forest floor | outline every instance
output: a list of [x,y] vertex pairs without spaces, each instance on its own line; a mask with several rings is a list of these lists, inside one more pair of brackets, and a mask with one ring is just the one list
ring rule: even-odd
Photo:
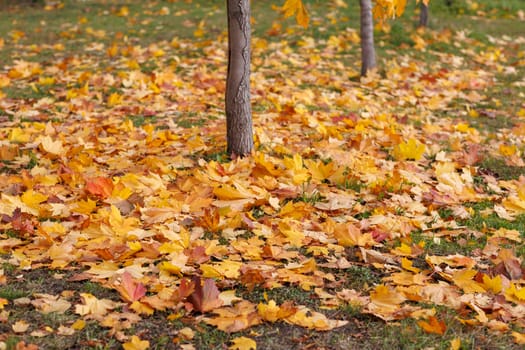
[[252,158],[232,160],[225,154],[224,96],[227,44],[225,5],[219,0],[123,1],[100,0],[41,2],[0,0],[0,345],[0,349],[251,349],[336,349],[522,349],[525,342],[525,18],[522,0],[431,2],[429,28],[416,29],[418,11],[411,3],[403,16],[375,30],[379,69],[361,80],[357,7],[340,1],[305,1],[312,21],[306,30],[272,9],[272,1],[253,1],[252,94],[256,150]]

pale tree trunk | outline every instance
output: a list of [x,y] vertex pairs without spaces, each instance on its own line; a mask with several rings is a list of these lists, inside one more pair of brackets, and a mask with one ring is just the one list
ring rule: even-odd
[[427,27],[428,25],[429,12],[428,11],[428,5],[427,5],[422,2],[420,4],[420,9],[419,26],[422,27]]
[[372,4],[371,0],[360,0],[360,26],[361,48],[361,59],[362,57],[361,75],[365,76],[369,70],[376,67],[376,60],[374,42],[373,25],[372,8]]
[[250,21],[250,0],[227,0],[228,28],[228,67],[225,98],[226,106],[227,130],[227,150],[230,155],[235,156],[244,156],[250,154],[253,148],[252,118],[250,100],[250,58],[251,50],[250,46],[251,42]]

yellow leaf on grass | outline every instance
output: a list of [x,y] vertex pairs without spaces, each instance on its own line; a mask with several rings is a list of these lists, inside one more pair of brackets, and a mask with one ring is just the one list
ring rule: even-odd
[[516,332],[512,332],[512,336],[514,337],[514,342],[517,344],[521,345],[525,345],[525,334],[523,333]]
[[506,156],[510,156],[514,155],[517,151],[517,147],[514,145],[509,145],[501,144],[498,150],[501,155]]
[[252,339],[245,337],[240,337],[235,338],[230,342],[234,343],[227,349],[232,350],[256,350],[256,342]]
[[413,138],[412,138],[404,142],[403,142],[394,147],[393,156],[398,160],[403,160],[412,159],[417,161],[421,159],[426,150],[426,146],[419,141]]
[[150,345],[149,341],[145,340],[141,340],[138,336],[133,335],[130,341],[125,343],[123,343],[123,349],[126,350],[143,350],[148,349]]
[[400,304],[404,302],[406,299],[403,295],[392,289],[391,289],[384,285],[378,285],[375,290],[370,293],[370,298],[372,303],[376,306],[385,311],[394,311],[398,309]]
[[428,321],[425,321],[421,320],[417,322],[420,327],[427,333],[431,333],[435,334],[442,335],[445,333],[446,329],[446,325],[443,321],[439,321],[438,319],[433,316],[429,316]]
[[346,325],[349,321],[341,320],[328,319],[324,314],[311,310],[304,306],[299,306],[297,312],[286,318],[287,322],[304,327],[321,331],[327,331],[339,327]]
[[371,233],[362,233],[359,227],[351,223],[341,223],[336,225],[334,232],[334,238],[336,238],[339,245],[346,247],[359,246],[366,247],[370,247],[375,245],[378,243],[372,237]]
[[26,332],[29,327],[30,324],[23,320],[19,320],[12,325],[12,328],[15,333],[22,333]]
[[420,272],[420,269],[413,266],[413,265],[412,261],[404,257],[401,260],[401,267],[406,270],[409,271],[416,273]]
[[134,310],[137,314],[151,315],[154,313],[154,309],[147,304],[139,302],[140,301],[135,301],[130,305],[130,309]]
[[459,350],[461,347],[461,342],[460,338],[454,338],[450,343],[450,350]]
[[201,264],[201,269],[203,272],[203,277],[213,278],[222,277],[230,278],[235,279],[240,276],[240,270],[243,264],[239,262],[229,260],[225,260],[217,264]]
[[113,93],[108,97],[107,102],[107,106],[109,107],[113,107],[117,105],[120,105],[123,101],[123,96],[117,93]]
[[275,322],[286,318],[292,315],[298,310],[293,304],[293,302],[285,302],[279,307],[274,300],[270,300],[267,305],[262,302],[258,304],[257,308],[259,316],[263,319],[270,322]]
[[129,8],[126,6],[122,6],[117,13],[117,16],[123,17],[127,17],[129,14]]
[[108,311],[115,308],[117,304],[109,299],[98,299],[93,295],[89,293],[79,293],[85,304],[78,304],[75,311],[77,314],[84,315],[103,316],[107,314]]
[[213,313],[217,315],[217,316],[210,318],[205,318],[204,321],[209,324],[214,325],[219,329],[226,332],[237,332],[255,325],[259,324],[261,320],[255,308],[255,305],[248,301],[244,300],[231,307],[224,307],[213,310]]
[[81,319],[77,319],[71,326],[71,328],[75,330],[82,330],[86,325],[86,321]]

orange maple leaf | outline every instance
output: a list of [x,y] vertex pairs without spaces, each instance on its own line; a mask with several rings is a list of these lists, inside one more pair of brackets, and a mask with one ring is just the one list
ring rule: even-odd
[[143,297],[146,293],[146,287],[141,283],[136,281],[128,271],[125,271],[122,276],[121,280],[121,284],[114,287],[121,295],[124,300],[128,302],[132,302],[137,301]]
[[102,177],[98,177],[96,178],[87,180],[85,188],[88,193],[95,196],[99,197],[103,199],[108,198],[112,193],[114,186],[112,180],[108,178]]
[[439,321],[436,317],[432,316],[430,316],[427,323],[427,321],[421,320],[417,322],[420,327],[427,333],[430,333],[442,335],[445,333],[446,329],[446,325],[443,321]]

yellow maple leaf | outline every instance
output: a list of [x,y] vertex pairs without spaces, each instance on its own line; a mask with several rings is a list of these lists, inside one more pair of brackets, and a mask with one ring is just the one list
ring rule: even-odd
[[453,274],[452,279],[457,286],[463,289],[464,293],[482,293],[487,292],[480,284],[473,280],[473,278],[477,273],[477,271],[468,269],[466,270],[462,270],[458,271]]
[[385,311],[390,312],[394,311],[398,309],[400,304],[404,302],[406,299],[403,295],[392,289],[384,285],[378,285],[375,290],[370,293],[370,299],[372,303],[381,309]]
[[428,321],[421,320],[417,322],[420,327],[427,333],[442,335],[445,333],[446,329],[446,325],[443,321],[439,321],[438,319],[433,316],[429,316]]
[[[6,86],[10,85],[11,81],[9,77],[5,75],[0,75],[0,88],[6,87]],[[1,49],[1,44],[0,47]]]
[[454,338],[450,343],[450,350],[459,350],[461,347],[461,339],[459,338]]
[[107,106],[109,107],[113,107],[117,105],[120,105],[123,101],[123,96],[115,92],[110,95],[109,96],[107,100]]
[[405,160],[410,159],[417,160],[421,159],[426,150],[426,146],[419,141],[411,137],[410,139],[395,146],[393,152],[393,156],[398,160]]
[[290,316],[297,311],[297,307],[293,306],[293,302],[286,302],[282,305],[278,306],[274,300],[270,300],[267,305],[262,302],[258,304],[257,308],[259,316],[263,319],[270,322],[275,322],[286,318]]
[[214,325],[219,329],[226,332],[237,332],[255,325],[259,324],[261,320],[255,308],[255,305],[248,301],[243,300],[231,307],[224,307],[213,310],[213,313],[219,315],[212,318],[205,318],[204,321],[209,324]]
[[30,189],[26,191],[21,195],[21,201],[29,207],[36,210],[38,209],[41,203],[45,202],[48,198],[48,196],[35,191],[32,189]]
[[92,213],[95,209],[97,205],[97,202],[92,200],[88,198],[86,201],[80,201],[76,202],[76,206],[72,210],[79,213],[88,215]]
[[284,221],[279,222],[278,226],[281,233],[287,238],[291,245],[297,247],[301,247],[305,238],[305,234],[295,225],[293,220],[287,219],[282,220]]
[[493,278],[491,278],[487,275],[483,275],[483,284],[485,288],[495,294],[497,294],[501,292],[502,288],[502,280],[500,275],[497,275]]
[[523,303],[525,300],[525,287],[521,288],[517,288],[515,284],[511,283],[509,289],[508,287],[505,291],[505,296],[507,300],[518,303]]
[[348,321],[329,319],[323,314],[312,310],[304,306],[299,306],[297,312],[286,318],[287,322],[307,328],[322,331],[326,331],[346,325]]
[[129,8],[126,6],[122,6],[116,14],[118,16],[123,17],[127,17],[129,14]]
[[13,128],[9,134],[9,138],[8,136],[9,141],[19,143],[25,143],[29,141],[30,139],[30,135],[27,131],[20,128]]
[[154,309],[152,307],[145,303],[142,303],[138,301],[134,301],[129,307],[137,313],[140,314],[148,315],[152,315],[154,313]]
[[122,344],[124,350],[144,350],[148,349],[150,345],[149,341],[145,340],[141,340],[138,336],[133,335],[130,341]]
[[239,262],[229,260],[225,260],[217,264],[209,265],[211,264],[201,264],[200,267],[204,275],[202,276],[212,278],[223,277],[235,279],[240,276],[240,270],[243,264]]
[[416,267],[413,266],[413,262],[410,260],[404,257],[401,260],[401,267],[406,270],[409,271],[416,273],[420,273],[420,269]]
[[525,334],[523,333],[516,332],[512,332],[512,336],[514,337],[514,341],[516,344],[525,345]]
[[507,157],[510,156],[515,155],[518,150],[516,146],[514,145],[510,145],[500,144],[498,150],[500,154]]
[[256,342],[252,339],[245,337],[241,336],[233,339],[231,341],[233,344],[227,349],[232,350],[256,350]]
[[81,319],[77,319],[71,326],[71,328],[75,330],[82,330],[86,325],[86,321]]
[[51,154],[56,155],[64,155],[65,151],[65,150],[61,141],[59,140],[54,140],[49,136],[45,136],[41,141],[41,145],[43,150]]
[[293,180],[294,184],[302,184],[307,181],[309,175],[307,170],[303,166],[303,160],[300,154],[294,154],[293,158],[285,158],[283,161],[284,165],[292,172]]
[[41,85],[54,85],[56,81],[57,80],[53,77],[39,77],[38,83]]
[[108,311],[116,307],[116,303],[108,299],[98,299],[93,295],[89,293],[79,293],[85,303],[76,305],[75,311],[77,314],[84,315],[102,316],[106,315]]
[[301,0],[286,0],[281,10],[286,18],[295,15],[297,23],[304,27],[304,28],[308,27],[309,20],[309,16],[304,5]]

